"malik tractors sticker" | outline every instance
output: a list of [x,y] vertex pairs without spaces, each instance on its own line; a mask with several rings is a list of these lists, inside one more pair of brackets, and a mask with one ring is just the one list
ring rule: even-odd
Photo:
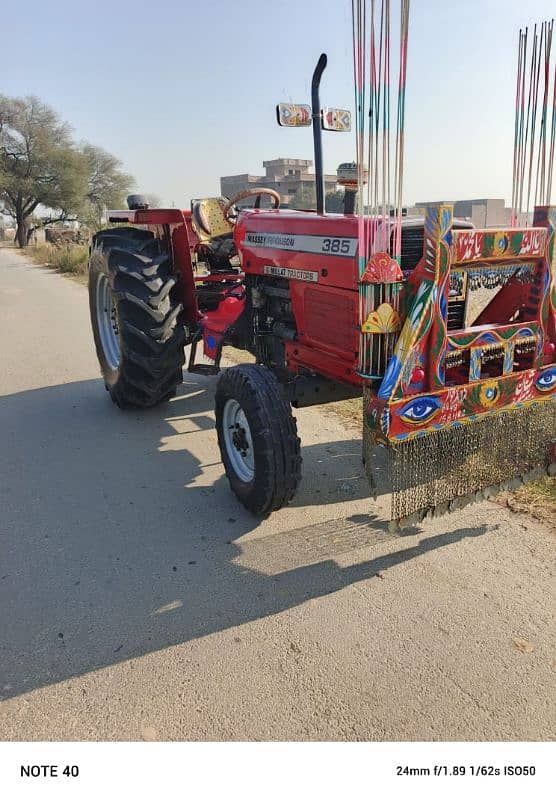
[[286,278],[311,282],[318,282],[318,272],[316,271],[303,270],[285,267],[279,267],[271,265],[265,265],[263,269],[265,275],[271,275],[275,277]]

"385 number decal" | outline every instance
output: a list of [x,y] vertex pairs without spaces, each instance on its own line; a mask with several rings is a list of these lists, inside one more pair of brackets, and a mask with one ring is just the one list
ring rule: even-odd
[[350,239],[334,238],[323,238],[322,252],[348,254],[350,250]]

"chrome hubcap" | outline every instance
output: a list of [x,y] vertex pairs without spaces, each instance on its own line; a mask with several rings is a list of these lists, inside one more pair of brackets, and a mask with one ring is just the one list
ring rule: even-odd
[[115,370],[119,367],[120,358],[119,335],[117,312],[115,299],[107,278],[105,275],[100,275],[97,282],[96,295],[96,309],[98,329],[105,358],[111,369]]
[[242,481],[247,483],[253,480],[255,473],[255,466],[253,446],[250,428],[244,412],[238,402],[233,399],[228,399],[225,404],[223,411],[223,434],[227,454],[235,472]]

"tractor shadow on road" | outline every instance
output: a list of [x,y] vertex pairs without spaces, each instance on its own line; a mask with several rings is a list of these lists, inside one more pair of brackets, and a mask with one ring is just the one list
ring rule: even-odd
[[[160,410],[121,413],[110,403],[98,379],[38,389],[0,398],[0,428],[3,434],[3,451],[0,461],[0,700],[278,613],[374,577],[428,551],[487,533],[484,525],[416,539],[414,530],[404,537],[389,534],[383,518],[356,513],[341,518],[281,531],[280,521],[260,523],[235,501],[222,472],[212,420],[212,383],[202,378],[185,383],[181,396]],[[357,474],[359,451],[351,441],[312,444],[303,449],[304,469],[317,471],[319,494],[314,497],[314,484],[300,491],[299,505],[346,501],[335,487]],[[302,519],[303,511],[294,509],[290,512]]]

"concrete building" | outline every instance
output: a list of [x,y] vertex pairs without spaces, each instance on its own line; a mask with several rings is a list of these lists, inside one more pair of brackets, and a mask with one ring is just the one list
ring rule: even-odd
[[[229,198],[247,188],[264,187],[274,189],[281,195],[282,205],[287,206],[291,204],[298,189],[303,188],[311,189],[314,185],[315,177],[309,170],[313,164],[312,160],[285,158],[277,158],[272,160],[264,161],[265,175],[257,175],[243,174],[220,177],[220,184],[221,194]],[[337,189],[337,176],[327,174],[325,178],[325,193]],[[253,204],[255,198],[249,198],[238,205],[244,206]]]
[[506,207],[504,199],[483,198],[457,201],[450,200],[418,202],[410,210],[410,215],[420,216],[424,214],[426,206],[435,206],[447,203],[454,205],[454,216],[470,220],[477,228],[496,227],[507,227],[510,223],[511,209]]

